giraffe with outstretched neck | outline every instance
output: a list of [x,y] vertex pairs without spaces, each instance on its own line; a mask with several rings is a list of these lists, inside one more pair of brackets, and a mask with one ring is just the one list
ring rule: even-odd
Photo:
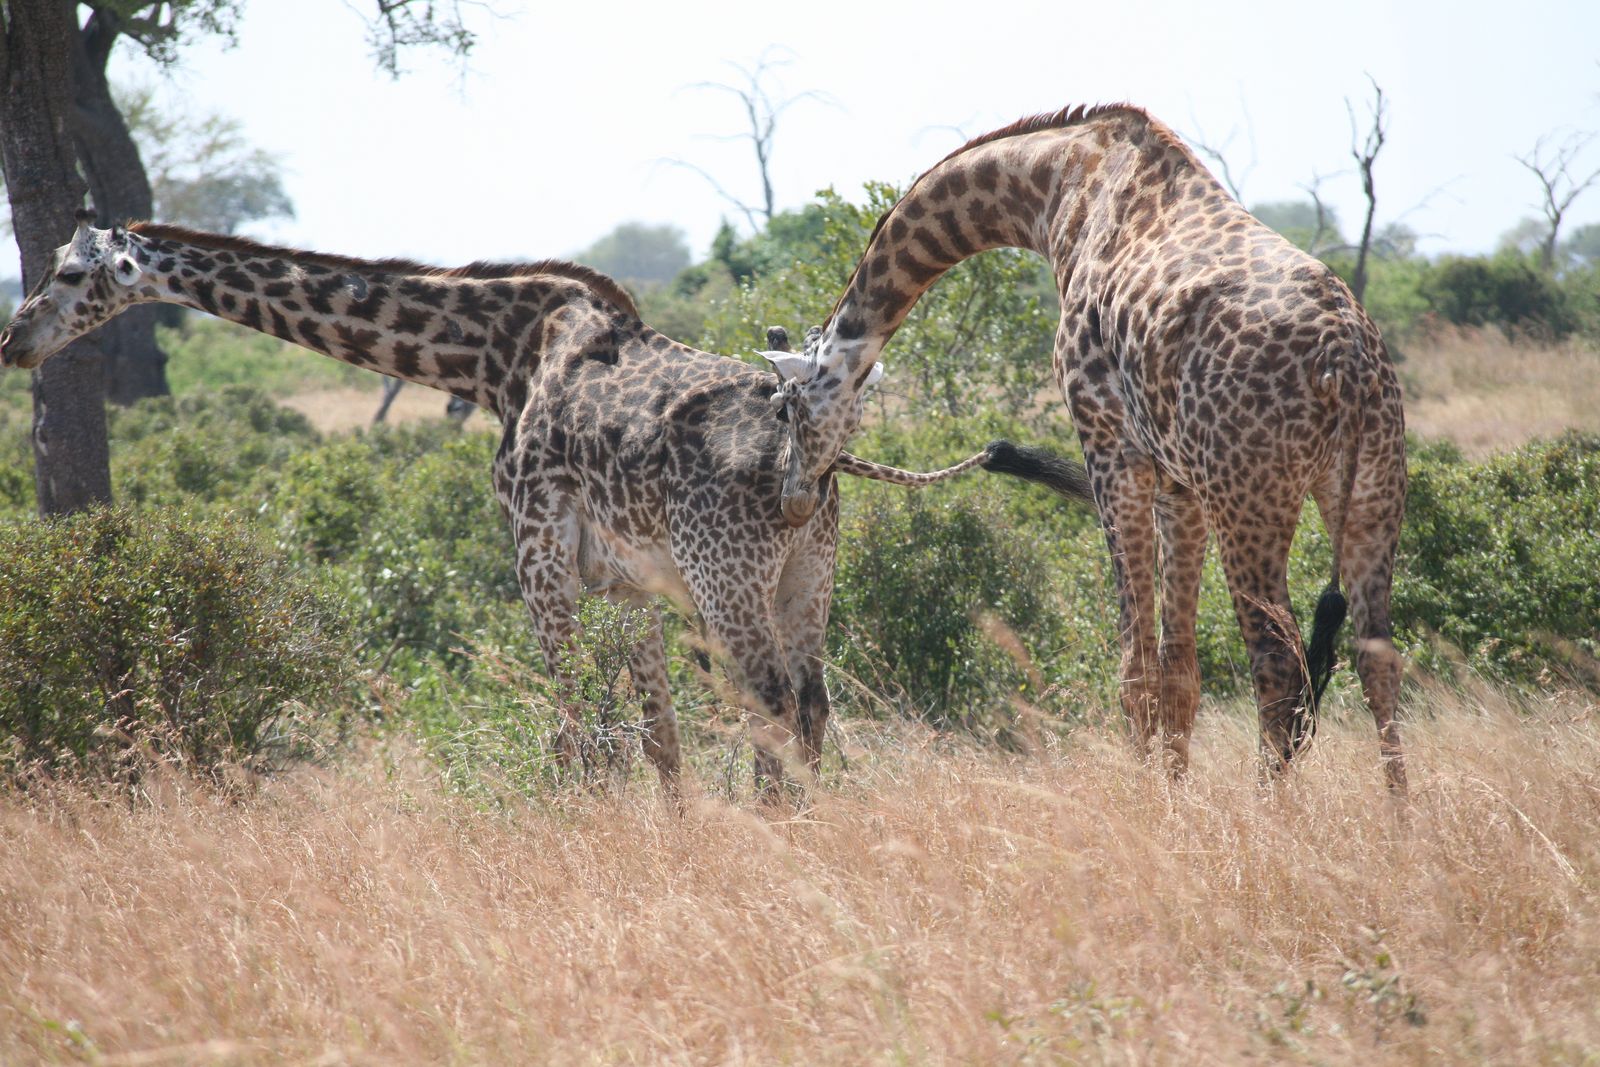
[[[807,446],[786,471],[784,510],[793,522],[813,510],[817,479],[857,426],[862,383],[881,372],[877,357],[919,296],[957,262],[990,248],[1032,249],[1051,263],[1061,303],[1053,369],[1080,438],[1113,564],[1120,603],[1121,702],[1139,743],[1182,772],[1200,693],[1194,626],[1207,531],[1214,533],[1252,669],[1265,759],[1279,772],[1312,737],[1316,703],[1333,665],[1333,639],[1348,606],[1356,633],[1356,667],[1377,728],[1388,786],[1398,794],[1406,787],[1396,712],[1401,667],[1392,640],[1390,594],[1406,484],[1401,391],[1380,333],[1334,272],[1247,214],[1170,130],[1138,108],[1118,104],[1038,116],[976,138],[921,175],[880,222],[825,326],[807,345],[810,365],[791,387],[808,412]],[[1332,573],[1306,647],[1293,620],[1286,577],[1289,548],[1308,492],[1318,504],[1332,542]]]
[[[643,324],[626,292],[605,275],[570,263],[480,264],[441,270],[402,260],[369,260],[268,246],[235,237],[148,223],[101,231],[84,217],[0,337],[0,364],[31,368],[133,303],[164,301],[206,311],[356,365],[443,390],[483,408],[502,424],[502,440],[492,468],[495,491],[512,527],[517,577],[549,672],[560,682],[569,721],[580,590],[651,610],[650,624],[629,665],[648,722],[643,747],[671,790],[681,763],[655,595],[697,612],[748,704],[760,778],[781,781],[785,763],[816,769],[830,707],[822,666],[838,530],[838,495],[831,476],[824,476],[818,516],[796,526],[781,508],[782,481],[803,412],[788,426],[775,414],[773,392],[802,356],[774,350],[775,373],[682,346]],[[923,476],[836,454],[840,472],[919,487],[981,465],[1032,476],[999,444],[943,472]],[[1056,489],[1086,499],[1086,483],[1068,476]],[[563,730],[570,752],[579,731]]]

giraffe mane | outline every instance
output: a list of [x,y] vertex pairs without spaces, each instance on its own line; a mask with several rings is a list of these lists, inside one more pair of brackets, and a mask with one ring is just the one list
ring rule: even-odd
[[639,314],[633,299],[619,283],[604,273],[582,265],[559,259],[546,259],[524,262],[475,261],[463,266],[443,268],[403,258],[368,259],[272,245],[233,235],[216,234],[171,224],[142,221],[128,224],[128,232],[151,238],[173,240],[217,251],[227,251],[243,255],[289,259],[337,270],[350,270],[376,274],[405,275],[476,280],[509,280],[544,275],[553,275],[579,281],[626,315],[638,318]]
[[[1192,152],[1173,131],[1142,108],[1126,102],[1089,105],[1069,105],[1059,110],[1027,116],[1000,128],[974,137],[922,172],[891,207],[881,214],[869,236],[866,247],[870,248],[899,202],[911,193],[929,174],[954,158],[981,146],[1007,138],[1026,135],[1046,130],[1070,127],[1114,113],[1128,114],[1139,118],[1159,140],[1180,152],[1200,169],[1205,169],[1194,156]],[[848,282],[829,314],[827,321],[831,321],[849,288]],[[849,281],[854,281],[854,271]]]

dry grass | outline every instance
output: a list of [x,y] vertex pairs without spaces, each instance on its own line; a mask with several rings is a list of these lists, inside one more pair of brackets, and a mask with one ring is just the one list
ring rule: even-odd
[[1382,798],[1370,727],[1329,724],[1300,776],[1273,795],[1256,788],[1247,720],[1215,708],[1203,719],[1193,780],[1177,790],[1138,768],[1110,731],[1084,730],[1021,759],[912,733],[856,735],[853,763],[803,815],[775,820],[704,798],[678,817],[650,794],[570,797],[491,814],[442,795],[422,772],[377,752],[342,773],[302,773],[238,802],[170,782],[132,806],[66,790],[0,799],[0,1062],[993,1062],[1592,1062],[1600,1047],[1600,717],[1576,698],[1551,697],[1522,708],[1495,697],[1431,699],[1442,711],[1409,732],[1415,803],[1403,817]]
[[1408,426],[1423,437],[1451,439],[1474,459],[1538,438],[1550,438],[1569,428],[1600,431],[1600,351],[1577,340],[1549,345],[1527,340],[1510,341],[1496,330],[1444,330],[1405,348],[1406,362],[1399,368],[1407,390],[1406,411]]
[[[369,427],[381,403],[381,379],[375,375],[370,386],[318,389],[295,394],[282,400],[283,405],[304,414],[317,430],[326,434],[344,433]],[[448,394],[430,388],[408,385],[397,396],[387,416],[387,422],[393,425],[444,420]],[[475,429],[482,426],[483,413],[475,413],[468,418]]]

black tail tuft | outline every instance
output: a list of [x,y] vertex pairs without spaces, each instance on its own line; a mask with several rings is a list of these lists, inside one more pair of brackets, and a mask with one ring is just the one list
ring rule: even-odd
[[1018,446],[1002,439],[988,444],[981,465],[990,472],[1007,474],[1044,485],[1062,496],[1091,504],[1094,502],[1086,470],[1082,465],[1041,448]]
[[1306,663],[1310,689],[1308,706],[1313,713],[1326,687],[1334,665],[1334,644],[1337,633],[1346,618],[1347,602],[1337,585],[1329,584],[1319,599],[1315,611],[1311,638],[1306,646]]

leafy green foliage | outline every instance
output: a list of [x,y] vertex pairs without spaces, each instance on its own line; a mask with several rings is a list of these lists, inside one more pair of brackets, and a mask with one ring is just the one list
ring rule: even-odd
[[319,440],[307,420],[249,386],[229,386],[215,393],[203,392],[149,399],[135,406],[109,410],[109,432],[115,456],[113,475],[115,499],[131,504],[174,507],[221,503],[248,506],[255,479],[282,466],[294,453]]
[[681,228],[670,224],[654,225],[637,222],[624,222],[572,259],[603,272],[626,284],[634,286],[659,286],[671,281],[689,264],[690,256],[686,238]]
[[445,771],[453,787],[467,793],[493,796],[503,792],[531,794],[563,778],[595,779],[603,774],[617,784],[624,783],[640,752],[641,704],[625,670],[634,647],[646,632],[647,618],[644,612],[589,598],[580,607],[580,657],[573,663],[578,763],[567,765],[559,753],[558,734],[575,728],[564,719],[555,688],[548,677],[534,670],[537,661],[515,650],[489,643],[475,646],[462,670],[431,675],[404,705],[407,722]]
[[485,641],[531,651],[532,640],[513,573],[510,536],[490,488],[488,474],[496,442],[492,434],[460,434],[442,427],[380,432],[339,439],[297,454],[277,472],[261,506],[286,549],[309,564],[327,564],[359,620],[369,654],[413,680],[431,664],[457,669],[463,664],[461,647]]
[[[1537,443],[1479,464],[1466,463],[1449,447],[1420,448],[1412,458],[1407,517],[1395,590],[1395,618],[1412,635],[1425,666],[1447,672],[1458,655],[1474,668],[1502,679],[1531,682],[1566,673],[1576,682],[1600,683],[1600,537],[1600,436],[1569,434],[1551,442]],[[1444,651],[1422,639],[1435,634],[1449,645]]]
[[1553,277],[1537,269],[1531,261],[1517,254],[1502,254],[1492,258],[1448,257],[1432,267],[1421,283],[1422,297],[1439,317],[1454,324],[1474,326],[1492,324],[1520,330],[1533,330],[1559,337],[1571,332],[1574,325],[1567,311],[1560,288]]
[[[1027,691],[1027,668],[1034,658],[1059,646],[1064,619],[1048,592],[1053,584],[1048,555],[1030,540],[1015,537],[996,506],[979,494],[929,496],[902,489],[874,485],[857,490],[842,533],[849,547],[840,561],[830,653],[837,665],[878,694],[898,694],[903,708],[941,725],[984,726],[992,713],[1008,715],[1007,698]],[[993,636],[1009,632],[1022,642],[1008,652]]]
[[160,331],[160,343],[169,356],[167,375],[174,394],[182,395],[199,390],[215,390],[232,385],[247,385],[270,396],[282,396],[317,388],[333,388],[367,384],[374,379],[375,373],[332,359],[259,332],[223,320],[197,314],[185,314],[179,328]]
[[330,725],[307,716],[303,701],[327,708],[349,671],[346,622],[337,607],[309,577],[296,574],[241,525],[168,511],[94,510],[59,521],[25,520],[0,524],[0,678],[0,731],[11,743],[0,759],[7,773],[80,767],[100,773],[117,767],[140,745],[211,774],[239,762],[261,766],[300,753]]
[[[1006,416],[1026,416],[1049,362],[1059,310],[1047,270],[1038,256],[1015,250],[1001,250],[977,255],[954,268],[915,306],[884,355],[887,373],[879,404],[917,417],[936,413],[970,415],[995,402]],[[739,353],[763,346],[767,325],[785,325],[796,339],[806,326],[822,321],[844,287],[878,217],[895,203],[900,191],[885,183],[870,183],[865,204],[853,205],[830,189],[819,193],[816,210],[800,214],[747,249],[750,276],[725,299],[712,305],[698,344],[710,352]]]

